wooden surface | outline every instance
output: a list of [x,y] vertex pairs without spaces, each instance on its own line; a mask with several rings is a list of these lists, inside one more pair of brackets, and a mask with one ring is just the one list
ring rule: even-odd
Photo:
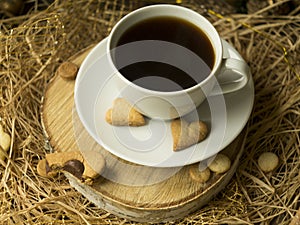
[[[220,175],[213,174],[209,181],[205,184],[197,183],[191,179],[188,172],[189,166],[173,168],[158,168],[148,167],[131,163],[121,159],[111,154],[95,142],[86,131],[80,121],[75,110],[73,97],[73,93],[75,81],[68,81],[64,80],[58,76],[54,76],[47,89],[44,96],[42,112],[42,120],[46,135],[53,149],[58,152],[78,150],[82,152],[88,162],[95,163],[98,161],[90,155],[84,155],[84,150],[92,150],[101,153],[105,158],[107,164],[104,174],[95,181],[92,186],[85,185],[71,175],[66,173],[71,185],[75,188],[96,205],[113,214],[136,221],[156,222],[163,221],[168,221],[181,218],[203,206],[229,182],[236,169],[243,148],[244,132],[224,150],[222,152],[230,157],[232,162],[231,168],[227,173]],[[91,48],[79,52],[69,60],[79,65],[91,49]]]

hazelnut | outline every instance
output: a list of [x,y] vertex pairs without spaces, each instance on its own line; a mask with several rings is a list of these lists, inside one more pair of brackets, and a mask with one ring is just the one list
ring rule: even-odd
[[279,163],[279,159],[277,155],[273,153],[269,152],[265,152],[260,155],[258,159],[258,164],[261,170],[265,172],[270,172],[274,170],[278,165]]
[[208,167],[203,167],[198,163],[196,164],[192,164],[194,165],[190,166],[189,171],[190,177],[197,182],[204,183],[208,181],[210,177],[211,173]]
[[217,154],[213,159],[208,165],[210,166],[208,166],[210,170],[218,174],[224,173],[228,171],[230,169],[231,165],[231,161],[228,156],[227,156],[223,154]]

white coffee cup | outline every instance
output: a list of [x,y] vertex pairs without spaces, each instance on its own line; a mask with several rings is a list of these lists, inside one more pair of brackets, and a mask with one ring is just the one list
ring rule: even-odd
[[[133,104],[136,109],[146,116],[156,119],[168,120],[183,116],[195,109],[198,106],[210,95],[225,94],[239,90],[247,84],[249,78],[250,72],[248,65],[243,61],[231,58],[226,58],[223,52],[223,48],[221,38],[216,30],[210,22],[198,13],[183,7],[174,5],[163,4],[147,6],[136,10],[123,17],[114,27],[108,37],[107,46],[107,50],[108,60],[117,77],[117,86],[120,92],[120,95]],[[149,60],[156,61],[165,60],[160,57],[160,52],[166,52],[171,56],[163,63],[178,64],[184,63],[177,66],[186,68],[186,66],[184,60],[179,60],[181,55],[190,54],[188,50],[175,44],[158,41],[144,41],[132,43],[117,47],[117,43],[123,33],[137,23],[143,20],[163,16],[174,17],[185,20],[193,24],[202,30],[209,39],[214,51],[215,57],[213,68],[208,76],[202,81],[193,86],[186,89],[175,91],[158,91],[145,88],[133,83],[126,78],[119,72],[120,66],[116,66],[115,58],[116,50],[128,55],[128,60],[123,63],[123,67],[132,63]],[[179,55],[179,59],[173,60],[175,55]],[[231,73],[224,73],[229,70]]]

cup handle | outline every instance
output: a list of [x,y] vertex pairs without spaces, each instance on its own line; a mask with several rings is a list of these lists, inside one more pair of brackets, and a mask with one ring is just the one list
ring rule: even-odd
[[250,69],[246,62],[245,61],[233,58],[224,58],[222,62],[221,71],[220,69],[219,76],[217,76],[217,83],[210,94],[211,95],[216,95],[225,94],[237,91],[243,88],[247,83],[249,79],[250,75]]

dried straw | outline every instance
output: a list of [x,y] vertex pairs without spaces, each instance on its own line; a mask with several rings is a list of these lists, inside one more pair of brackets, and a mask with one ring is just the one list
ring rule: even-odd
[[[59,64],[81,49],[93,43],[98,42],[107,35],[115,22],[128,12],[146,3],[135,1],[87,1],[80,0],[76,1],[55,1],[47,10],[40,12],[32,11],[30,15],[0,20],[0,122],[4,128],[12,137],[12,143],[7,155],[8,160],[0,162],[0,199],[0,221],[4,224],[138,224],[114,216],[96,207],[70,186],[64,176],[60,175],[55,179],[48,179],[38,176],[36,172],[37,161],[50,151],[46,146],[40,119],[41,99],[46,86]],[[300,155],[300,87],[300,63],[299,59],[300,49],[300,7],[296,8],[288,15],[276,16],[265,13],[272,9],[272,5],[251,14],[230,14],[223,6],[222,10],[210,2],[187,0],[180,3],[206,15],[215,25],[222,37],[234,45],[251,67],[255,84],[255,105],[247,127],[246,149],[236,174],[227,187],[204,208],[174,224],[288,224],[299,207],[300,185],[299,179]],[[280,164],[276,171],[265,175],[257,165],[257,159],[261,152],[272,151],[280,157]],[[216,14],[220,13],[226,17]],[[280,6],[280,1],[276,6]]]

